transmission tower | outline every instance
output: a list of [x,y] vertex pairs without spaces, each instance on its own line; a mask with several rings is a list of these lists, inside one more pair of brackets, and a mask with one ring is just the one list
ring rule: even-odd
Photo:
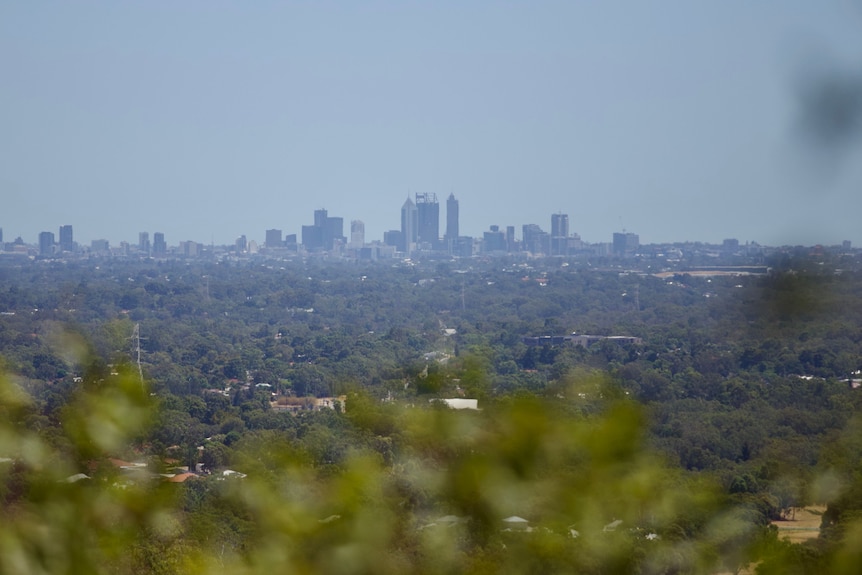
[[134,327],[133,333],[130,339],[133,341],[133,353],[136,357],[136,363],[142,389],[144,385],[144,380],[142,371],[141,356],[141,347],[140,324],[136,323]]

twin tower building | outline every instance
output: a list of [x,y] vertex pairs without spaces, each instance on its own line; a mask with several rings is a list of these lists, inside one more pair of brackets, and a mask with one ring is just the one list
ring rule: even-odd
[[459,203],[452,193],[446,201],[446,234],[440,238],[440,207],[435,193],[416,193],[415,202],[408,196],[401,209],[401,229],[389,231],[384,234],[384,243],[397,246],[398,250],[409,256],[415,251],[437,251],[453,253],[458,251],[459,237]]

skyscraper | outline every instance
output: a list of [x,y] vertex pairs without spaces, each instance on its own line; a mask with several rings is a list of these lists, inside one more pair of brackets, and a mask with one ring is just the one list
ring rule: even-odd
[[319,250],[323,248],[324,228],[323,226],[311,225],[302,225],[301,230],[301,242],[306,250]]
[[155,232],[154,235],[152,250],[155,257],[165,257],[167,254],[167,247],[164,236],[164,233],[159,232]]
[[551,255],[568,255],[569,218],[567,214],[558,213],[551,216]]
[[535,255],[547,255],[550,250],[550,235],[542,230],[537,224],[524,224],[522,227],[522,235],[523,249],[530,252]]
[[459,201],[455,198],[454,193],[450,193],[446,203],[446,212],[447,216],[446,225],[446,233],[445,237],[448,248],[451,251],[459,236]]
[[390,230],[385,232],[384,231],[383,242],[384,244],[390,246],[394,246],[396,250],[401,250],[404,243],[402,230]]
[[416,193],[416,205],[418,222],[417,235],[418,242],[430,245],[431,249],[435,248],[439,241],[439,205],[435,193],[424,193],[422,194]]
[[138,250],[145,255],[149,255],[150,251],[150,247],[149,232],[140,232],[139,237]]
[[567,214],[558,213],[556,214],[552,214],[551,219],[551,233],[552,237],[567,237],[569,234],[569,220]]
[[274,248],[283,246],[282,235],[282,230],[278,229],[270,229],[265,231],[265,246],[268,248]]
[[622,257],[634,255],[637,251],[639,247],[639,235],[629,232],[623,232],[621,233],[613,233],[613,254]]
[[499,226],[495,225],[491,225],[489,231],[484,232],[483,237],[483,251],[486,253],[506,251],[506,237],[504,232],[500,231]]
[[49,257],[53,255],[53,251],[55,239],[53,232],[44,231],[39,234],[39,250],[40,256]]
[[365,231],[364,222],[360,220],[353,220],[351,223],[351,232],[350,247],[354,249],[361,248],[365,242]]
[[319,209],[314,211],[314,225],[322,228],[325,227],[328,215],[328,211],[325,209]]
[[343,232],[343,217],[329,217],[327,209],[319,209],[314,211],[314,224],[310,226],[302,225],[302,243],[306,250],[326,250],[331,251],[346,242]]
[[335,249],[336,242],[344,242],[343,225],[343,217],[331,217],[327,216],[323,228],[323,237],[324,249],[331,251]]
[[401,209],[401,230],[403,238],[403,245],[399,247],[408,257],[413,250],[418,237],[418,211],[415,203],[408,197]]
[[73,230],[72,225],[62,225],[59,230],[59,248],[61,252],[73,252],[74,248],[73,235]]

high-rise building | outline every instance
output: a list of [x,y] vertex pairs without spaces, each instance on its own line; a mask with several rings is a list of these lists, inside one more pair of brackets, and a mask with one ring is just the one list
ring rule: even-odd
[[408,197],[401,209],[401,228],[403,244],[398,248],[408,256],[412,253],[418,238],[418,211],[415,203]]
[[308,250],[323,249],[323,232],[324,228],[322,226],[312,225],[303,225],[301,228],[301,242],[305,249]]
[[451,253],[459,235],[459,201],[455,198],[454,193],[450,193],[446,203],[446,231],[445,238],[449,252]]
[[39,252],[41,257],[49,257],[53,255],[55,239],[53,232],[44,231],[39,234]]
[[390,230],[385,232],[384,231],[383,242],[385,245],[392,246],[399,250],[401,250],[404,243],[403,236],[403,232],[400,230]]
[[328,213],[326,209],[319,209],[314,211],[314,225],[322,228],[326,225],[326,221],[328,216]]
[[59,228],[59,248],[61,252],[74,252],[73,231],[72,225],[64,225]]
[[265,231],[265,246],[269,248],[283,247],[282,230],[278,229],[270,229]]
[[482,248],[485,253],[506,251],[506,242],[505,233],[501,231],[497,225],[491,225],[489,231],[484,232],[483,237],[483,246]]
[[624,233],[613,233],[613,254],[619,256],[624,256],[633,255],[639,249],[639,238],[638,234],[622,232]]
[[507,251],[511,252],[516,251],[515,236],[515,226],[507,226],[506,231],[506,235]]
[[248,251],[248,244],[247,239],[245,235],[240,235],[237,239],[235,243],[235,250],[237,254],[244,253]]
[[149,255],[151,249],[149,236],[149,232],[140,232],[139,234],[138,251],[145,255]]
[[568,255],[569,218],[567,214],[558,213],[551,216],[551,255]]
[[550,251],[550,234],[544,231],[536,224],[525,224],[522,228],[522,240],[524,250],[528,251],[535,255],[547,255]]
[[569,234],[569,219],[567,214],[558,213],[556,214],[552,214],[551,219],[551,233],[552,237],[567,237]]
[[446,205],[447,218],[446,227],[446,236],[447,240],[455,240],[460,235],[459,228],[459,201],[455,198],[454,193],[450,193]]
[[353,220],[351,223],[351,231],[350,248],[355,249],[363,247],[365,240],[365,229],[364,222],[360,220]]
[[[195,241],[187,241],[183,242],[180,242],[179,248],[183,256],[188,257],[197,257],[201,255],[202,250],[203,246]],[[245,238],[245,236],[241,236],[237,241],[237,243],[241,239]]]
[[421,194],[417,193],[415,196],[416,200],[417,218],[418,223],[417,232],[417,241],[423,244],[427,244],[431,249],[435,248],[439,241],[439,205],[435,193],[425,193]]
[[343,233],[343,217],[329,217],[326,209],[319,209],[314,211],[314,224],[310,226],[302,226],[302,243],[306,250],[334,250],[337,246],[342,244],[347,241]]
[[324,226],[324,248],[327,250],[333,250],[338,242],[344,242],[345,238],[343,232],[344,226],[342,217],[327,217]]
[[167,247],[164,236],[164,233],[159,232],[155,232],[154,235],[152,248],[153,256],[156,257],[165,257],[167,254]]

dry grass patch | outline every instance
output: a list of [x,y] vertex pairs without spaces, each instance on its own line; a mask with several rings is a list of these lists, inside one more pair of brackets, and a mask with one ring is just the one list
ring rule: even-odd
[[817,538],[820,532],[820,526],[822,519],[822,515],[826,508],[825,506],[811,506],[803,508],[796,508],[794,518],[787,520],[773,521],[772,524],[777,526],[779,530],[779,537],[794,543],[799,543]]

